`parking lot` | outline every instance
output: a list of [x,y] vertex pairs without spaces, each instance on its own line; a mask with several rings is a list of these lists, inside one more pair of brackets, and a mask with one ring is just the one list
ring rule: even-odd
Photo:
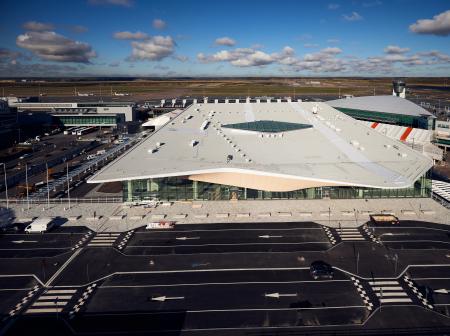
[[[389,236],[389,245],[396,236],[403,241],[404,235],[413,237],[424,232],[437,232],[438,237],[430,236],[430,240],[438,239],[449,243],[447,226],[421,222],[402,222],[395,226],[380,226],[375,229],[375,240],[370,237],[370,225],[357,228],[359,235],[309,222],[256,223],[177,225],[171,231],[140,228],[122,232],[94,232],[82,226],[72,227],[63,225],[43,234],[5,233],[0,236],[0,293],[1,331],[7,335],[19,335],[32,326],[38,335],[47,333],[49,322],[59,335],[106,333],[130,334],[137,333],[197,334],[222,333],[246,334],[250,332],[264,333],[275,330],[303,333],[311,329],[334,332],[341,330],[363,333],[368,328],[404,328],[423,327],[450,328],[449,296],[435,291],[449,289],[450,271],[447,249],[431,248],[425,245],[415,245],[416,239],[410,239],[411,248],[393,249],[376,240],[390,232],[402,234]],[[320,259],[333,266],[333,277],[314,280],[310,273],[310,263]],[[399,313],[409,324],[398,326],[396,317]],[[387,316],[383,312],[395,306],[396,314]]]

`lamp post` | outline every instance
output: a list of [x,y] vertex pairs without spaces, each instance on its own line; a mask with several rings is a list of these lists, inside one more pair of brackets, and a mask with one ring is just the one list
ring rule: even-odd
[[3,165],[4,173],[5,190],[6,200],[6,205],[7,209],[9,209],[9,205],[8,192],[7,181],[6,168],[6,164],[4,163],[0,163],[1,164]]
[[28,167],[26,163],[25,175],[26,181],[26,190],[27,204],[27,208],[29,211],[30,207],[29,198],[29,194],[28,177]]
[[50,207],[50,198],[49,181],[49,177],[48,164],[46,161],[46,174],[47,190],[47,209],[51,208]]
[[69,171],[68,162],[66,163],[67,167],[66,165],[67,169],[66,171],[67,177],[67,190],[69,206],[69,211],[71,207],[70,200],[70,188],[69,175]]

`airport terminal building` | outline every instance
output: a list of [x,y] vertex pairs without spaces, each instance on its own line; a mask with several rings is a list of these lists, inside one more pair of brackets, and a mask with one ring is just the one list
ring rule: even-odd
[[360,120],[373,121],[389,124],[431,130],[435,129],[436,117],[420,106],[404,98],[393,95],[384,95],[382,96],[367,96],[347,98],[327,101],[327,104],[352,117]]
[[276,102],[259,100],[255,102],[248,100],[229,100],[225,103],[194,103],[124,155],[101,170],[90,179],[89,183],[123,182],[123,201],[132,201],[156,199],[167,200],[299,199],[347,198],[428,197],[432,191],[428,172],[433,164],[432,160],[402,143],[385,136],[327,104],[286,100]]

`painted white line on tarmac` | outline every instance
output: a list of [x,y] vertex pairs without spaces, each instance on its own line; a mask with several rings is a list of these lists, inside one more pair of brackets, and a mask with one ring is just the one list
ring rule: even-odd
[[346,309],[359,308],[368,309],[366,308],[368,307],[364,306],[354,305],[356,306],[346,306],[324,307],[315,307],[293,308],[253,308],[231,309],[226,309],[204,310],[188,310],[185,312],[190,313],[198,313],[219,312],[229,312],[262,311],[281,311],[304,310],[321,310],[342,309]]
[[72,247],[73,246],[69,246],[67,247],[57,247],[39,248],[1,248],[0,251],[29,251],[46,250],[58,250],[71,249]]
[[79,249],[75,251],[71,256],[55,273],[45,284],[46,287],[48,287],[59,275],[70,263],[82,250],[83,249]]
[[158,230],[138,231],[134,233],[136,234],[141,234],[166,233],[175,233],[198,232],[218,232],[241,231],[281,231],[304,230],[323,230],[322,227],[312,227],[310,228],[268,228],[264,229],[258,228],[259,229],[254,228],[226,229],[208,229],[186,230]]
[[103,285],[99,288],[103,289],[104,288],[108,289],[109,288],[113,289],[116,288],[143,288],[164,287],[168,287],[191,286],[198,286],[231,285],[243,285],[266,284],[291,284],[310,283],[314,283],[318,284],[330,282],[352,282],[348,279],[340,279],[338,280],[325,280],[319,281],[315,280],[293,281],[269,282],[223,282],[201,283],[193,283],[171,284],[147,285]]
[[329,241],[320,241],[318,242],[283,242],[277,243],[273,242],[255,243],[235,243],[213,244],[201,244],[193,245],[179,244],[167,246],[165,245],[140,245],[138,246],[134,245],[130,245],[126,248],[134,247],[132,248],[162,248],[185,247],[189,247],[212,246],[241,246],[264,245],[293,245],[316,244],[329,244]]
[[426,280],[450,280],[450,278],[448,277],[444,277],[440,278],[436,277],[434,278],[410,278],[413,280],[419,280],[417,281]]
[[8,289],[0,289],[0,293],[2,291],[28,291],[34,289],[32,288],[10,288]]
[[386,243],[421,243],[426,242],[439,243],[450,244],[450,242],[446,241],[427,240],[385,240],[381,239],[381,242]]
[[[378,226],[374,228],[376,229],[374,230],[383,229],[392,229],[396,230],[407,229],[422,229],[429,230],[442,231],[446,232],[450,231],[450,230],[436,228],[422,227],[394,227],[382,226]],[[369,227],[369,229],[373,230],[374,227]],[[419,232],[418,234],[420,234]]]
[[15,277],[31,277],[33,278],[43,286],[44,286],[44,284],[40,279],[35,276],[37,275],[31,274],[10,274],[6,275],[0,275],[0,278],[6,277],[4,278]]
[[51,313],[62,312],[63,310],[63,308],[60,308],[52,307],[50,308],[31,308],[26,311],[25,312],[24,314],[44,313]]

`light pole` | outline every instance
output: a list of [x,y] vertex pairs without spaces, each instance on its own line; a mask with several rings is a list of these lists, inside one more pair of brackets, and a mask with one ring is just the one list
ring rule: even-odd
[[30,209],[29,198],[29,194],[28,177],[28,167],[26,163],[25,175],[27,176],[25,176],[26,180],[26,191],[27,203],[27,207],[28,211]]
[[6,200],[6,205],[7,209],[9,209],[9,205],[8,192],[7,181],[6,168],[6,164],[4,163],[0,163],[3,165],[4,173],[5,190]]
[[69,209],[69,211],[71,206],[70,201],[70,189],[69,174],[68,174],[69,172],[68,161],[67,164],[66,168],[67,167],[66,173],[67,175],[67,191],[68,195]]
[[50,199],[49,194],[50,196],[49,183],[49,177],[48,164],[46,161],[46,174],[47,190],[47,209],[51,208],[50,207]]

